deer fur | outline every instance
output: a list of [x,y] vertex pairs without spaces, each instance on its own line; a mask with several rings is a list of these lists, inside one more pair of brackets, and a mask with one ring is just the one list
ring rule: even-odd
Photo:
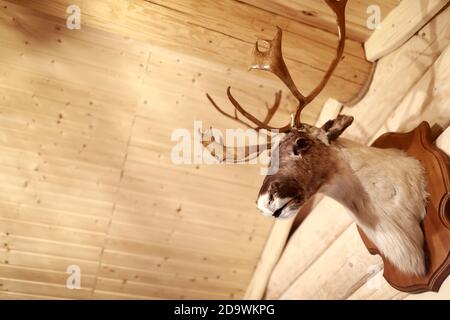
[[409,274],[422,275],[426,273],[423,234],[420,223],[424,219],[427,194],[425,174],[422,166],[419,161],[408,156],[399,150],[391,149],[379,149],[356,144],[348,140],[338,139],[334,145],[339,161],[338,171],[331,181],[323,188],[323,192],[348,208],[354,220],[377,247],[384,256],[403,272]]
[[319,191],[333,198],[348,208],[353,219],[386,258],[394,264],[401,271],[408,274],[422,275],[426,272],[423,234],[421,224],[425,214],[427,192],[425,172],[420,162],[399,150],[375,148],[358,144],[349,140],[337,137],[352,123],[353,118],[342,115],[320,128],[306,125],[300,129],[294,130],[283,137],[277,150],[279,159],[279,169],[277,173],[265,178],[258,197],[257,206],[264,214],[284,218],[293,216],[308,198]]

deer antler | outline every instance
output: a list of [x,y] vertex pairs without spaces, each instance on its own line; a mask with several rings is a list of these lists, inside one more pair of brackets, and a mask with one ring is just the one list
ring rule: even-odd
[[[298,105],[294,116],[291,122],[282,127],[277,128],[269,125],[269,123],[279,106],[281,98],[281,92],[277,93],[274,105],[268,109],[268,113],[262,122],[244,109],[231,93],[231,87],[227,88],[227,96],[235,108],[234,116],[223,111],[208,94],[207,96],[210,101],[217,110],[224,115],[248,127],[256,130],[265,129],[270,131],[275,130],[282,133],[289,132],[292,128],[301,126],[301,112],[324,88],[341,59],[344,50],[346,30],[345,29],[345,9],[347,0],[324,0],[336,15],[338,30],[338,44],[335,57],[329,66],[320,83],[311,91],[309,95],[305,96],[299,91],[292,78],[285,63],[282,53],[282,32],[281,28],[277,27],[277,33],[274,39],[270,40],[257,40],[252,54],[253,58],[253,62],[249,69],[255,69],[272,72],[283,82],[298,101]],[[264,41],[269,45],[269,49],[263,52],[259,48],[259,41]],[[236,110],[248,120],[257,126],[254,127],[238,117]],[[224,145],[223,148],[228,148]],[[203,145],[206,146],[202,141]]]
[[345,46],[346,30],[345,15],[345,11],[347,0],[325,0],[328,6],[332,9],[336,16],[338,31],[338,45],[336,49],[336,53],[335,57],[331,63],[321,81],[311,92],[305,99],[304,104],[298,107],[294,119],[295,125],[300,125],[300,114],[303,108],[313,100],[323,89],[327,83],[338,64],[342,57],[344,50]]
[[[239,118],[237,114],[237,110],[235,108],[234,115],[229,115],[231,114],[227,113],[220,108],[211,97],[209,94],[205,94],[215,109],[217,110],[223,115],[240,123],[249,128],[251,128],[257,130],[262,129],[259,127],[254,127]],[[263,123],[268,124],[279,107],[281,99],[281,90],[279,90],[275,95],[275,101],[272,106],[273,107],[267,107],[268,111]]]
[[263,144],[253,145],[242,147],[232,146],[234,147],[225,146],[222,141],[217,141],[213,134],[213,129],[209,129],[204,132],[201,132],[201,143],[209,152],[213,156],[220,162],[231,163],[238,163],[247,162],[257,157],[266,150],[271,150],[272,146],[272,141],[273,137],[269,135],[266,135],[267,142]]

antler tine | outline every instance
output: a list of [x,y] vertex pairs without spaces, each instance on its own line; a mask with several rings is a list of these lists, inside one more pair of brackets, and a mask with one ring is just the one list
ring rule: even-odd
[[275,101],[272,107],[267,106],[267,113],[265,118],[263,121],[263,123],[268,124],[271,120],[278,109],[280,105],[281,100],[281,96],[282,92],[280,89],[275,95]]
[[256,129],[244,121],[239,118],[236,112],[236,109],[234,115],[232,115],[222,110],[216,103],[209,94],[206,94],[206,95],[208,99],[215,109],[223,115],[229,118],[238,122],[247,127],[252,129]]
[[[266,116],[263,122],[259,120],[244,109],[231,94],[231,87],[227,88],[227,95],[235,109],[234,115],[224,112],[214,101],[208,94],[207,97],[213,105],[219,112],[227,117],[237,121],[247,127],[257,130],[263,129],[272,130],[277,130],[282,133],[290,131],[294,127],[298,127],[302,126],[300,116],[302,111],[324,88],[342,57],[344,49],[346,32],[345,27],[345,8],[348,0],[325,0],[326,4],[335,12],[338,26],[338,44],[335,58],[333,59],[319,84],[311,91],[309,95],[305,96],[298,90],[288,70],[282,54],[282,31],[278,26],[276,36],[271,40],[258,40],[255,45],[252,55],[254,60],[249,70],[254,69],[273,72],[283,82],[298,101],[298,105],[295,114],[290,123],[280,128],[269,127],[269,123],[279,106],[281,98],[281,91],[277,93],[273,106],[269,108]],[[258,156],[264,150],[270,149],[271,143],[255,146],[247,146],[242,157],[238,159],[237,155],[239,148],[230,148],[214,140],[211,134],[209,142],[203,139],[206,134],[202,134],[202,143],[210,152],[214,156],[221,161],[225,161],[229,162],[230,154],[234,154],[231,162],[237,162],[248,161],[250,155],[255,154]],[[269,48],[266,52],[259,49],[258,41],[264,41],[269,44]],[[252,126],[238,117],[236,110],[255,125],[257,127]],[[215,153],[219,149],[219,154]]]
[[[262,129],[265,127],[259,127],[261,126],[254,127],[249,124],[238,117],[236,107],[235,110],[234,115],[232,115],[226,112],[219,107],[212,97],[208,94],[206,94],[206,95],[208,99],[215,109],[223,115],[231,119],[236,121],[249,128],[256,130]],[[275,100],[272,106],[271,107],[267,107],[267,113],[264,120],[261,122],[265,125],[269,125],[268,124],[271,120],[273,116],[279,108],[281,100],[281,90],[275,94]]]
[[222,163],[240,163],[247,162],[257,157],[266,150],[271,150],[272,144],[272,138],[269,134],[267,137],[267,143],[242,147],[235,146],[231,147],[224,145],[222,141],[216,141],[211,129],[209,129],[204,132],[200,132],[201,136],[201,142],[204,147],[208,150],[210,154]]
[[[247,162],[257,157],[266,150],[271,150],[271,142],[272,136],[267,134],[267,143],[242,147],[234,147],[230,148],[222,143],[215,140],[211,130],[207,130],[206,132],[200,132],[202,138],[201,141],[202,145],[209,151],[211,155],[221,162],[230,163],[238,163]],[[206,94],[207,97],[215,109],[223,115],[240,123],[251,129],[257,130],[264,129],[268,124],[278,109],[281,101],[281,90],[275,94],[275,101],[271,107],[267,106],[267,113],[262,123],[264,127],[261,126],[253,127],[246,122],[240,119],[237,114],[237,110],[241,107],[234,99],[231,95],[230,100],[240,106],[239,107],[234,109],[234,116],[222,110],[210,96]]]
[[[281,79],[289,89],[294,96],[298,99],[300,105],[304,103],[305,98],[297,88],[287,68],[282,55],[282,32],[281,28],[277,27],[277,33],[274,39],[270,40],[258,40],[255,44],[252,55],[254,60],[249,69],[257,69],[265,71],[269,71],[273,73]],[[228,86],[227,93],[228,97],[236,109],[245,117],[258,126],[255,129],[277,130],[281,132],[288,132],[292,127],[290,123],[280,128],[271,127],[268,124],[277,110],[279,106],[281,98],[281,91],[277,93],[275,102],[273,107],[269,109],[264,121],[259,120],[244,109],[231,94],[231,88]],[[259,48],[258,41],[266,41],[269,45],[269,49],[263,52]],[[236,114],[234,117],[228,114],[224,114],[228,117],[233,118],[243,124],[243,120],[237,120]],[[224,113],[214,103],[213,104],[223,115]],[[210,97],[208,97],[212,103]]]
[[[252,54],[253,62],[250,67],[249,70],[256,69],[266,71],[270,71],[282,80],[299,102],[299,106],[304,103],[305,98],[297,88],[289,72],[282,55],[282,32],[281,28],[277,27],[277,33],[273,40],[269,40],[265,39],[256,41]],[[292,127],[291,123],[288,124],[280,128],[275,128],[268,125],[271,119],[278,108],[270,109],[264,121],[260,121],[244,109],[231,94],[231,88],[228,86],[227,93],[228,97],[234,106],[242,115],[255,124],[256,124],[258,129],[277,130],[280,132],[288,132]],[[261,51],[259,48],[259,41],[266,41],[269,45],[269,49],[266,51]],[[277,100],[281,100],[281,92],[277,96]]]
[[[270,71],[283,81],[283,82],[289,89],[294,96],[298,99],[299,103],[303,102],[305,98],[297,88],[289,72],[284,60],[282,53],[282,29],[277,26],[277,33],[273,40],[264,39],[256,41],[252,54],[253,58],[253,62],[249,69],[256,69],[264,71]],[[269,43],[269,49],[263,52],[259,48],[258,41],[263,41]]]
[[300,126],[301,122],[300,117],[301,112],[307,104],[309,104],[323,89],[327,83],[338,64],[341,59],[342,55],[344,51],[346,34],[345,11],[347,0],[325,0],[328,6],[332,9],[336,16],[338,31],[338,45],[336,51],[336,55],[322,79],[321,81],[311,92],[305,99],[304,103],[299,105],[299,106],[294,117],[294,122],[296,126]]
[[[276,130],[280,132],[286,132],[290,130],[291,129],[291,125],[289,124],[283,127],[279,128],[272,127],[267,124],[266,123],[259,120],[244,109],[231,94],[231,87],[227,87],[227,95],[231,102],[238,111],[249,120],[251,121],[258,126],[257,128],[259,129]],[[272,118],[273,114],[272,114],[269,119],[269,120]]]

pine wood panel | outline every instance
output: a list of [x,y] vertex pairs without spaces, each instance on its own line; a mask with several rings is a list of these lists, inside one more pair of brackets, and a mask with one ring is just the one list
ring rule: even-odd
[[[301,224],[300,228],[294,232],[287,243],[282,255],[271,275],[266,292],[265,298],[270,299],[279,299],[298,279],[303,274],[307,271],[320,256],[324,254],[342,233],[348,228],[351,223],[351,218],[343,207],[331,198],[324,197],[317,204],[312,211]],[[306,294],[304,290],[300,290],[302,294]],[[297,261],[293,265],[292,261]]]
[[[378,62],[371,86],[365,96],[353,106],[344,106],[343,113],[354,116],[358,121],[346,130],[348,137],[359,139],[366,144],[375,137],[371,133],[380,129],[405,96],[450,43],[450,8],[447,8],[426,25],[414,36],[401,47],[384,57]],[[396,90],[391,90],[394,83]]]
[[[335,52],[334,48],[337,40],[335,35],[297,22],[291,19],[275,15],[260,9],[231,0],[221,1],[164,1],[163,5],[160,1],[123,0],[110,2],[104,1],[76,1],[83,13],[83,24],[110,31],[124,36],[146,41],[184,53],[200,57],[208,56],[211,60],[222,63],[229,67],[234,67],[238,70],[247,70],[253,44],[257,37],[270,38],[275,35],[275,25],[285,28],[284,49],[286,60],[294,79],[298,79],[299,87],[305,91],[311,90],[320,80]],[[344,58],[338,67],[332,79],[321,95],[305,110],[305,122],[314,123],[320,109],[329,96],[335,97],[341,101],[347,101],[357,94],[369,71],[371,65],[365,60],[361,43],[348,40]],[[57,16],[66,16],[65,9],[74,1],[64,0],[52,1],[52,5],[40,1],[27,0],[19,2],[46,14]],[[224,88],[220,91],[209,91],[222,97]],[[258,78],[271,76],[260,72]],[[295,106],[284,104],[291,111]],[[335,78],[343,78],[348,81],[339,81]],[[250,93],[256,87],[250,86]]]
[[366,52],[366,56],[369,61],[375,61],[390,52],[399,47],[418,31],[440,11],[450,1],[446,0],[420,0],[415,2],[402,1],[395,9],[391,11],[383,21],[384,27],[374,31],[370,38],[366,41],[364,45]]
[[[294,19],[331,32],[336,32],[335,16],[324,1],[310,0],[241,0],[241,1],[274,13]],[[382,20],[395,7],[399,4],[401,0],[349,0],[346,11],[347,23],[347,29],[348,37],[359,42],[364,43],[373,31],[367,28],[367,20],[369,17],[367,10],[370,5],[376,5],[380,8]]]

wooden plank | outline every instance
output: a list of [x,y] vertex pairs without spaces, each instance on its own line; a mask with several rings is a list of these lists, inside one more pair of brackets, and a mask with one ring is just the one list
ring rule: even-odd
[[[174,26],[179,26],[182,20],[185,33],[197,32],[197,37],[214,31],[246,43],[250,48],[243,53],[248,54],[257,36],[267,38],[273,35],[275,24],[287,29],[284,39],[286,57],[297,60],[326,72],[326,66],[334,54],[333,45],[335,38],[332,34],[303,25],[282,17],[275,17],[271,14],[247,5],[238,2],[228,3],[215,2],[207,0],[200,3],[192,0],[183,2],[154,0],[152,1],[134,1],[133,7],[126,6],[123,2],[113,6],[105,2],[85,2],[82,6],[82,11],[88,14],[83,24],[100,23],[106,27],[106,21],[113,17],[109,14],[113,9],[115,14],[127,17],[129,25],[142,27],[152,32],[152,40],[167,45],[175,46],[176,39],[181,43],[185,41],[184,35],[179,33],[171,38],[168,34]],[[346,49],[348,62],[344,60],[336,72],[342,77],[341,71],[347,69],[347,64],[355,66],[366,65],[362,70],[370,66],[364,60],[359,43],[349,40],[349,49]],[[46,12],[52,8],[31,2],[27,6]],[[69,5],[70,1],[60,1],[62,7],[55,15],[63,17],[66,15],[63,8]],[[145,21],[141,15],[150,10],[155,17],[155,21]],[[168,27],[163,36],[156,27],[164,22]],[[364,79],[348,77],[349,81],[363,81]],[[122,25],[116,32],[127,32]],[[290,34],[290,30],[296,30],[294,39]],[[96,14],[96,21],[90,15]],[[190,41],[198,41],[193,36]],[[123,24],[122,20],[116,21],[116,23]],[[302,45],[297,44],[300,37]],[[194,46],[201,48],[201,44]],[[208,50],[215,52],[214,48]],[[221,23],[215,23],[218,19]],[[268,34],[271,29],[273,33]],[[357,60],[352,61],[356,56]],[[224,15],[228,19],[223,19]],[[249,16],[253,16],[250,21]],[[220,42],[217,46],[221,46]]]
[[[369,143],[379,129],[385,122],[388,117],[405,96],[450,43],[450,8],[447,8],[424,27],[405,44],[379,61],[370,87],[363,99],[353,106],[345,106],[341,113],[354,116],[356,121],[344,133],[346,137],[365,143]],[[393,90],[393,84],[395,84],[395,90]]]
[[42,282],[0,278],[1,287],[2,287],[1,291],[15,292],[21,294],[36,296],[45,296],[51,298],[55,297],[59,298],[74,299],[86,299],[90,298],[91,294],[91,290],[89,289],[83,288],[76,290],[67,289],[65,285],[59,285]]
[[329,98],[324,105],[315,125],[318,127],[322,126],[324,124],[329,120],[336,118],[339,114],[343,106],[344,105],[340,102],[332,98]]
[[139,283],[150,284],[180,288],[180,290],[191,289],[201,291],[211,291],[216,293],[233,292],[242,294],[243,290],[238,282],[222,279],[220,275],[217,275],[213,277],[207,276],[194,276],[190,274],[170,273],[152,270],[146,270],[133,268],[129,268],[105,264],[99,271],[99,276],[104,278],[135,281]]
[[83,275],[95,275],[98,268],[98,262],[96,261],[81,260],[73,257],[64,257],[45,254],[38,254],[26,251],[8,250],[0,248],[0,260],[2,264],[25,268],[29,268],[60,272],[65,272],[70,265],[77,265],[81,268]]
[[[40,279],[40,281],[51,284],[58,285],[66,286],[66,284],[69,274],[62,270],[58,272],[38,269],[31,268],[27,268],[15,266],[2,264],[0,267],[0,271],[2,275],[2,278],[15,279],[22,281],[35,281],[36,279]],[[89,275],[85,275],[82,273],[80,278],[81,282],[80,287],[84,289],[93,288],[95,276]]]
[[[116,6],[110,9],[108,4],[100,2],[86,2],[82,12],[88,13],[83,22],[89,26],[98,27],[114,32],[145,41],[149,41],[160,46],[198,57],[208,55],[210,59],[230,66],[234,66],[240,70],[246,70],[255,35],[252,29],[248,31],[253,40],[249,42],[233,35],[223,34],[222,30],[215,30],[223,23],[213,24],[205,28],[194,23],[185,24],[186,19],[191,19],[189,15],[186,16],[175,10],[169,14],[159,6],[146,2],[139,2],[134,3],[133,11],[126,11],[128,7]],[[323,75],[325,67],[334,55],[334,50],[328,46],[311,42],[307,49],[304,45],[305,41],[309,43],[309,39],[299,42],[295,39],[300,35],[296,33],[290,41],[290,35],[286,33],[286,38],[293,47],[291,51],[290,44],[285,51],[289,54],[286,59],[294,79],[307,79],[302,81],[303,90],[309,91],[318,83]],[[345,78],[339,86],[335,85],[335,81],[330,81],[323,94],[305,110],[305,116],[314,110],[313,124],[325,97],[332,96],[344,101],[352,98],[365,80],[370,68],[369,64],[363,60],[355,61],[347,66],[345,60],[353,60],[353,56],[346,56],[344,63],[337,68],[338,75],[331,77],[340,79]],[[238,10],[235,6],[230,6],[236,11],[230,14],[238,20],[232,25],[243,25],[253,29],[247,18],[250,14],[258,14],[259,10],[250,10],[247,15],[243,15],[248,9]],[[121,14],[128,17],[127,26],[113,17],[108,16],[113,11],[119,14],[118,10],[125,10]],[[27,6],[36,8],[44,12],[52,9],[35,2],[27,2]],[[64,0],[62,6],[56,10],[60,16],[65,16],[65,12],[60,12],[64,7]],[[155,16],[150,20],[144,14],[150,10]],[[353,91],[341,90],[344,82],[349,88],[354,87]],[[161,24],[169,24],[171,27],[163,27],[165,33],[161,33]],[[261,21],[269,21],[266,14],[262,16]],[[305,58],[300,57],[299,50],[305,50],[304,54]],[[208,7],[214,8],[216,2],[208,3]],[[115,24],[109,24],[109,19],[116,19]],[[224,10],[214,10],[219,14],[223,14]],[[268,76],[258,72],[260,77]],[[267,30],[270,26],[266,25],[263,29]],[[182,34],[175,30],[184,30]],[[266,31],[263,37],[268,37]],[[319,57],[323,61],[316,61]],[[333,93],[327,93],[332,89]],[[193,8],[197,8],[196,4]]]
[[149,297],[156,297],[168,299],[185,299],[188,297],[192,297],[192,299],[204,299],[206,295],[211,299],[221,299],[219,300],[234,298],[235,296],[231,294],[217,293],[198,291],[190,289],[186,289],[182,291],[178,288],[170,288],[170,287],[145,284],[132,281],[128,281],[109,279],[99,278],[97,284],[98,291],[107,291],[117,293],[129,294],[139,296],[142,298]]
[[366,57],[368,60],[373,62],[377,60],[398,48],[408,40],[437,14],[450,1],[446,0],[430,0],[408,1],[402,0],[399,5],[392,10],[382,22],[382,28],[376,29],[365,43]]
[[12,251],[31,252],[39,254],[43,254],[69,258],[79,259],[91,261],[96,261],[100,256],[101,248],[97,247],[74,245],[70,245],[66,243],[49,241],[33,237],[33,238],[11,235],[5,236],[0,236],[0,240],[7,254]]
[[[291,0],[240,0],[244,2],[274,13],[280,15],[332,32],[336,32],[336,28],[335,17],[330,9],[326,5],[324,1],[306,0],[299,1]],[[368,17],[367,12],[368,5],[376,5],[380,7],[382,16],[384,16],[401,1],[399,0],[391,0],[387,1],[375,0],[353,0],[348,2],[346,15],[347,21],[347,32],[349,38],[361,43],[365,42],[372,32],[366,27],[366,21]]]
[[261,299],[265,292],[268,280],[273,269],[278,262],[279,257],[280,257],[294,220],[290,219],[291,220],[277,221],[274,225],[268,238],[258,262],[257,266],[245,294],[244,299],[249,300]]
[[411,89],[405,96],[398,106],[392,111],[382,127],[380,128],[375,136],[378,136],[385,132],[393,131],[406,132],[410,131],[416,127],[421,121],[428,121],[431,126],[438,125],[442,128],[447,128],[450,124],[450,119],[448,116],[450,113],[450,107],[447,102],[449,98],[449,94],[448,83],[450,83],[450,46],[448,46],[434,63]]
[[440,135],[437,139],[436,141],[436,145],[448,155],[450,156],[450,131],[449,126],[448,124],[446,129],[444,126],[445,131],[442,133]]
[[0,299],[3,300],[64,300],[66,299],[52,296],[47,296],[31,294],[13,292],[5,291],[0,291]]
[[224,265],[231,266],[238,269],[245,270],[253,268],[255,263],[251,257],[245,256],[233,256],[220,254],[219,252],[214,252],[202,250],[197,250],[189,248],[178,247],[174,247],[169,244],[159,244],[146,242],[142,242],[116,237],[109,237],[107,240],[108,244],[108,248],[111,252],[122,253],[131,253],[141,256],[153,256],[157,257],[158,262],[163,262],[170,259],[176,261],[189,261],[190,263],[201,264],[205,264],[207,260],[208,263],[215,267],[220,267]]
[[[347,299],[352,300],[389,300],[387,299],[397,300],[405,298],[408,294],[404,292],[399,291],[390,286],[388,282],[384,279],[383,274],[383,270],[380,266],[380,271],[373,273],[371,273],[370,277],[365,284],[364,284],[351,294]],[[375,272],[378,269],[374,269]]]
[[331,198],[324,197],[311,211],[298,229],[294,233],[289,240],[284,249],[283,254],[274,268],[269,280],[265,298],[270,299],[278,299],[296,282],[298,278],[310,268],[314,268],[313,264],[339,237],[348,227],[352,221],[350,217],[342,206]]
[[17,221],[1,218],[0,231],[1,232],[8,235],[15,235],[19,236],[40,238],[52,241],[68,242],[69,243],[75,242],[75,243],[88,246],[99,247],[103,244],[104,238],[104,234],[98,233],[88,232],[84,230],[80,232],[80,231],[68,228],[57,227],[50,225],[29,223],[21,220]]
[[280,299],[344,299],[346,298],[369,279],[369,267],[381,267],[382,262],[380,257],[370,255],[361,240],[355,224],[352,224],[311,266],[280,296]]
[[57,210],[35,206],[24,204],[26,203],[19,204],[11,202],[0,201],[0,209],[2,212],[2,218],[14,221],[21,221],[25,220],[29,222],[44,225],[51,225],[94,232],[100,233],[106,231],[108,222],[106,218],[95,217],[87,215],[80,215],[61,210]]

